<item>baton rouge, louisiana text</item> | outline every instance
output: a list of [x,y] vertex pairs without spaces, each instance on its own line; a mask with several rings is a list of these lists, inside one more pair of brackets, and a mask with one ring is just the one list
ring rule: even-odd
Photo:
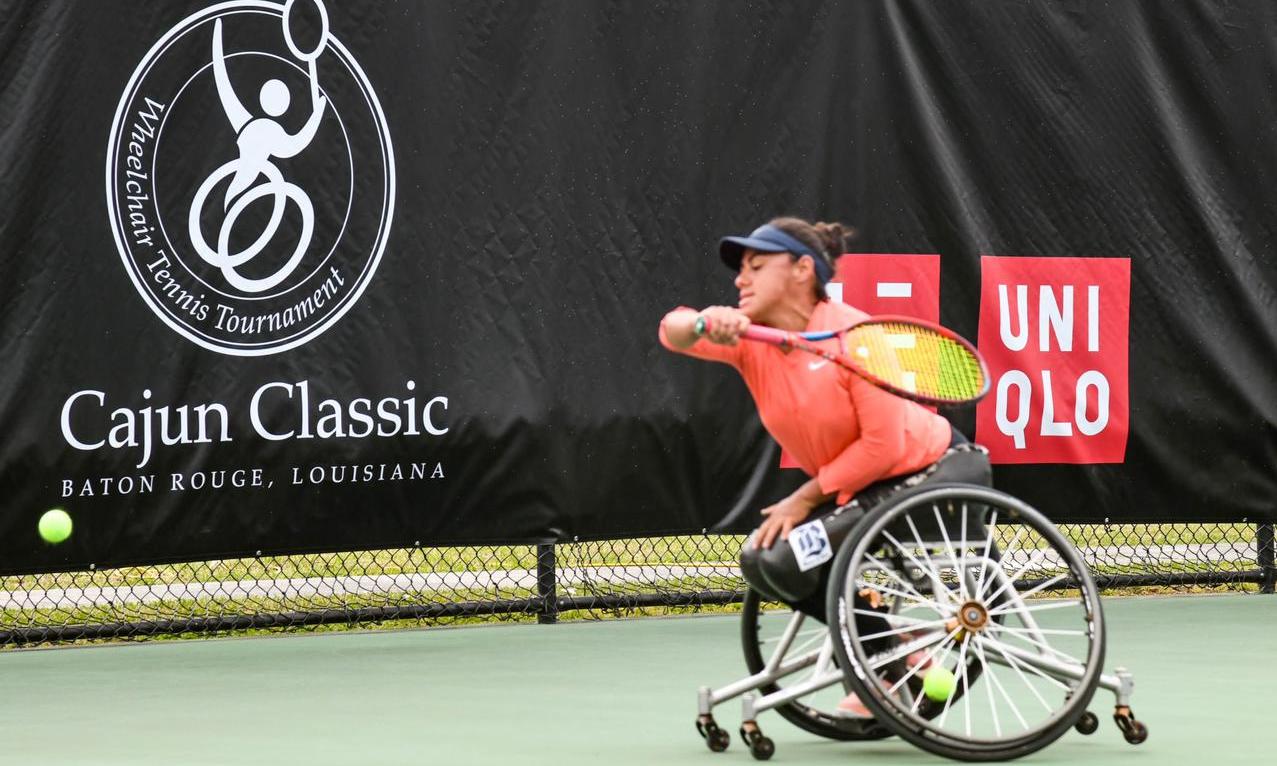
[[[312,400],[309,380],[295,383],[271,382],[260,386],[250,399],[249,416],[254,433],[263,440],[276,441],[317,438],[321,439],[443,435],[450,429],[439,421],[448,408],[448,397],[438,395],[422,402],[417,394],[379,399],[355,398],[345,402],[334,399]],[[137,469],[146,466],[158,447],[233,441],[229,408],[216,402],[195,405],[130,407],[108,402],[105,392],[88,389],[74,392],[61,407],[61,431],[66,443],[77,450],[128,449],[138,450]],[[153,393],[149,389],[142,391],[142,399],[149,403]],[[404,387],[411,393],[417,386],[410,379]]]

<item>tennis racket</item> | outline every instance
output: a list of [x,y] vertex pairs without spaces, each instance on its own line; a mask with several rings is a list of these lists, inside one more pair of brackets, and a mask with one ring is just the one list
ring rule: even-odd
[[[804,351],[840,365],[885,390],[909,400],[931,405],[952,405],[976,402],[988,392],[990,385],[988,369],[984,359],[970,342],[946,328],[918,319],[899,316],[877,316],[838,330],[795,333],[753,324],[740,336],[748,340]],[[697,321],[697,335],[703,335],[708,329],[708,321],[701,316]],[[837,344],[817,344],[837,339]]]

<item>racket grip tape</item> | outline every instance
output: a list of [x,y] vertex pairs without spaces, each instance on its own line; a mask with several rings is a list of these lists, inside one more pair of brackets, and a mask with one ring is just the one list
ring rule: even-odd
[[761,341],[779,345],[788,345],[790,341],[791,333],[773,328],[755,325],[751,325],[742,333],[742,337],[753,340]]

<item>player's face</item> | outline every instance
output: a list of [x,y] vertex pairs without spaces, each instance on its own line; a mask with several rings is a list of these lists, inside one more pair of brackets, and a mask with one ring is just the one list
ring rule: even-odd
[[791,258],[787,253],[762,253],[752,250],[746,250],[735,283],[739,293],[738,308],[752,320],[757,321],[765,317],[780,304],[790,290],[792,277]]

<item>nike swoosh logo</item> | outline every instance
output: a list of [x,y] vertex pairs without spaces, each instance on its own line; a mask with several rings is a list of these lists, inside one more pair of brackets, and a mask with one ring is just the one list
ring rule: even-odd
[[810,362],[808,366],[810,370],[817,370],[824,366],[828,364],[828,360],[822,360],[815,362]]

